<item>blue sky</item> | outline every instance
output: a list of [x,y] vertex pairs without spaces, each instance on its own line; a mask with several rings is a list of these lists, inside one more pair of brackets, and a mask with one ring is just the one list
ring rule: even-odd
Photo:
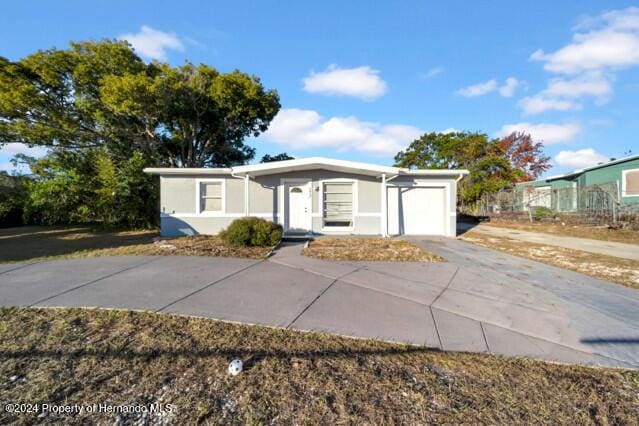
[[[70,40],[124,38],[130,41],[145,60],[158,59],[177,65],[187,61],[210,64],[225,72],[235,68],[260,76],[266,87],[278,89],[283,109],[264,136],[246,141],[258,149],[258,156],[286,151],[298,158],[317,155],[392,165],[393,155],[424,131],[470,130],[495,136],[514,130],[530,131],[537,140],[542,140],[555,165],[551,175],[622,155],[629,150],[639,154],[639,4],[621,1],[537,1],[533,2],[405,1],[400,2],[342,1],[301,2],[297,1],[174,2],[68,1],[55,2],[11,2],[5,5],[0,20],[1,55],[16,60],[41,48],[65,48]],[[0,151],[0,168],[8,168],[10,156],[26,148],[12,144]]]

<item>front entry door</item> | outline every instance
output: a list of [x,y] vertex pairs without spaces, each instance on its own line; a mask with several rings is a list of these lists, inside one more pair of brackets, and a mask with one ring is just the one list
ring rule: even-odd
[[310,231],[311,205],[309,186],[309,184],[291,184],[287,185],[288,207],[288,212],[287,231]]

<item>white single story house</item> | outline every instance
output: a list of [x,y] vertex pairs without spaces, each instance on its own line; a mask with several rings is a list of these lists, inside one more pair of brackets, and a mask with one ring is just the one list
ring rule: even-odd
[[457,182],[469,172],[465,170],[419,170],[384,166],[324,158],[307,158],[225,168],[147,168],[144,172],[160,176],[161,235],[168,236],[203,234],[216,234],[238,217],[253,216],[265,218],[281,224],[286,234],[305,233],[336,235],[439,235],[456,236],[456,196]]

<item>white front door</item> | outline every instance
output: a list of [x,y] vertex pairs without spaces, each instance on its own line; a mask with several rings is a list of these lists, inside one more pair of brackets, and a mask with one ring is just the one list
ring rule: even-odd
[[288,204],[287,215],[288,219],[286,229],[288,231],[309,231],[311,227],[311,200],[309,186],[311,186],[307,183],[294,184],[292,183],[287,185],[287,192]]

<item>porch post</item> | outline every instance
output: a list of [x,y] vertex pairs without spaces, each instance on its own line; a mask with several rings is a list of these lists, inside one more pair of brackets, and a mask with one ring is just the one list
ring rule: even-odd
[[247,173],[244,178],[244,195],[245,201],[244,199],[245,211],[245,216],[249,216],[250,209],[249,208],[249,176]]
[[387,229],[387,201],[386,178],[386,174],[383,172],[381,182],[381,219],[380,217],[381,225],[380,223],[381,229],[381,233],[382,237],[387,237],[388,230]]

